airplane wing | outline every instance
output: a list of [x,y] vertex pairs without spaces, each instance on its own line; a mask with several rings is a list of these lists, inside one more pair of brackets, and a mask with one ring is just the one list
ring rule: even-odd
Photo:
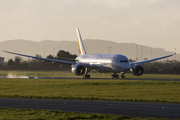
[[163,59],[169,57],[170,57],[176,54],[176,53],[169,55],[157,58],[146,60],[136,62],[132,62],[131,65],[138,64],[146,63],[149,62],[158,60]]
[[53,59],[42,58],[33,56],[27,55],[16,53],[11,52],[3,50],[4,52],[17,55],[26,57],[35,58],[36,59],[48,61],[61,63],[68,64],[73,65],[71,64],[76,64],[75,60],[74,62],[66,61],[59,60]]
[[59,57],[55,57],[55,59],[59,59],[72,61],[77,61],[79,60],[69,58],[65,58]]

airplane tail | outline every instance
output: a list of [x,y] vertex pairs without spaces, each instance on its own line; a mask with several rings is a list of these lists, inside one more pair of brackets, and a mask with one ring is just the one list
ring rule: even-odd
[[81,36],[79,29],[80,28],[76,28],[77,34],[78,44],[79,52],[81,55],[86,54],[86,53],[83,42]]

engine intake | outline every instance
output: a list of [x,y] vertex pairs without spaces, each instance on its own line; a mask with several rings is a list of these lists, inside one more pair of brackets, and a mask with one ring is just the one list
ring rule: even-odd
[[130,69],[132,73],[136,76],[140,76],[144,73],[144,69],[143,66],[136,64]]
[[84,75],[86,71],[86,70],[85,66],[79,63],[77,64],[76,64],[72,67],[71,71],[76,75]]

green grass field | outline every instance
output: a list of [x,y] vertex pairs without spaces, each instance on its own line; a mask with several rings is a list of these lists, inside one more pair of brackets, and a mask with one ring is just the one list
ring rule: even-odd
[[[55,111],[39,110],[32,110],[18,109],[14,109],[0,108],[0,119],[3,120],[9,120],[13,119],[14,120],[27,120],[25,119],[32,120],[128,120],[157,120],[154,118],[143,118],[145,119],[139,118],[129,118],[124,116],[116,115],[98,114],[86,113],[82,113],[64,112]],[[165,118],[163,119],[157,119],[160,120],[169,120]],[[178,120],[177,118],[176,120]]]
[[7,98],[27,98],[50,99],[58,99],[87,100],[91,100],[114,101],[123,101],[146,102],[163,102],[176,103],[180,103],[180,81],[151,81],[129,80],[103,80],[95,79],[91,80],[81,79],[54,79],[0,79],[0,97]]
[[81,113],[65,112],[54,111],[40,110],[32,110],[14,109],[0,108],[0,118],[1,120],[8,119],[8,120],[10,119],[25,120],[23,119],[40,120],[45,120],[43,119],[50,120],[74,120],[87,119],[100,120],[98,119],[113,120],[121,120],[130,119],[130,118],[123,116],[118,115],[114,115],[96,114]]

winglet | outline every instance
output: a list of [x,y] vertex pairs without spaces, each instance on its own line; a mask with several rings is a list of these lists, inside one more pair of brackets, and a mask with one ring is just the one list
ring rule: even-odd
[[77,34],[78,44],[79,52],[81,55],[86,54],[86,53],[83,42],[81,36],[79,29],[80,28],[76,28]]

